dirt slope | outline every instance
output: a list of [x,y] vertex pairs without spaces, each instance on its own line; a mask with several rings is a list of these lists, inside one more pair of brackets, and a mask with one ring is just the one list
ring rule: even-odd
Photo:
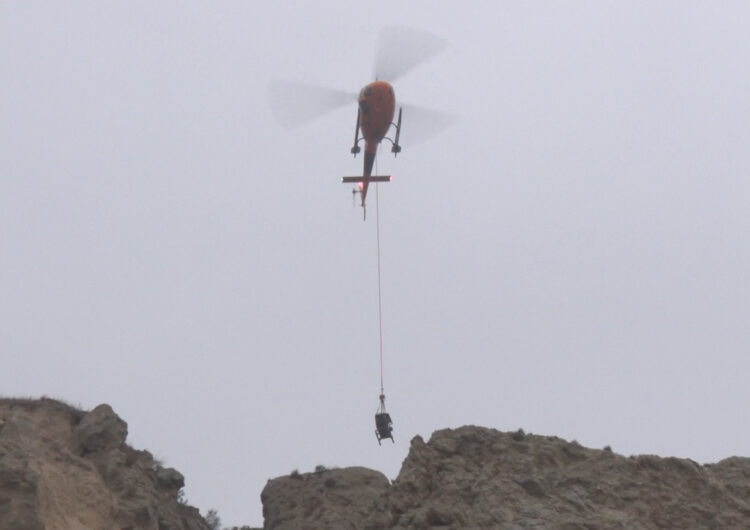
[[419,437],[412,439],[410,451],[396,480],[391,485],[382,474],[362,468],[334,469],[270,480],[262,494],[266,529],[293,530],[328,528],[380,530],[385,529],[478,529],[654,529],[658,528],[685,529],[750,529],[750,459],[734,457],[704,467],[690,460],[649,456],[624,457],[607,450],[590,449],[553,437],[500,432],[492,429],[471,426],[435,432],[427,444]]

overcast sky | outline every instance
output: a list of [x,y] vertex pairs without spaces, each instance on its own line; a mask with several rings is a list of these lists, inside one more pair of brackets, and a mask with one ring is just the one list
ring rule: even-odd
[[[651,453],[709,462],[749,452],[750,358],[750,156],[750,5],[746,2],[468,2],[240,2],[0,2],[0,392],[8,396],[52,396],[89,409],[106,401],[129,423],[129,444],[150,451],[185,474],[187,499],[203,511],[216,507],[225,524],[262,524],[260,492],[269,478],[317,466],[368,466],[395,479],[413,436],[468,424],[558,436],[625,454]],[[385,390],[397,441],[378,446],[373,432],[379,390],[375,216],[364,222],[340,176],[361,173],[362,160],[350,156],[356,102],[293,130],[281,127],[271,116],[267,91],[272,79],[291,79],[355,92],[371,80],[378,31],[389,23],[427,30],[447,40],[447,49],[394,83],[397,99],[456,114],[457,122],[440,135],[411,148],[405,114],[401,156],[379,156],[379,172],[393,174],[393,182],[380,186]]]

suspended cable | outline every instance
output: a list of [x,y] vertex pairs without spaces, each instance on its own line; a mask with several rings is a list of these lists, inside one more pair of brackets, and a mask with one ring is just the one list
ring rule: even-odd
[[[376,212],[376,231],[377,253],[378,294],[378,313],[379,335],[380,385],[380,394],[384,395],[383,370],[383,350],[382,327],[382,301],[381,278],[380,236],[379,219],[379,201],[378,184],[376,181],[375,186]],[[377,158],[376,160],[376,175],[377,173]]]
[[[395,443],[392,432],[393,428],[392,419],[386,410],[383,377],[383,350],[382,327],[382,300],[381,277],[380,238],[379,213],[379,192],[378,183],[375,181],[376,225],[377,259],[378,287],[378,316],[379,338],[380,380],[380,385],[379,406],[375,415],[376,429],[376,437],[380,445],[382,439],[389,438]],[[375,170],[377,176],[377,157],[375,163]]]

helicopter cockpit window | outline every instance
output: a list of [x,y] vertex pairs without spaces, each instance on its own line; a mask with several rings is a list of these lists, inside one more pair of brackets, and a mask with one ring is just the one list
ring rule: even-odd
[[372,90],[372,89],[370,86],[368,86],[363,89],[364,96],[368,96],[371,94]]

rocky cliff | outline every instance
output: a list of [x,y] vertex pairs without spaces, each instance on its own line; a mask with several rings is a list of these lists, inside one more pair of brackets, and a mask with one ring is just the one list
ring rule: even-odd
[[712,465],[700,465],[690,460],[649,456],[624,457],[607,450],[590,449],[553,437],[501,432],[477,426],[436,431],[426,444],[420,436],[413,438],[409,453],[397,478],[391,484],[384,475],[364,468],[332,469],[280,477],[268,482],[262,494],[266,530],[335,529],[525,529],[628,529],[676,528],[750,529],[750,459],[733,457]]
[[[320,467],[314,472],[279,477],[268,482],[261,495],[266,529],[284,530],[485,529],[657,529],[750,529],[750,458],[731,457],[713,465],[701,465],[686,459],[618,455],[608,449],[591,449],[553,437],[504,432],[479,427],[439,430],[427,441],[415,436],[398,477],[392,482],[379,472],[364,468],[328,469]],[[209,530],[218,526],[218,520],[206,521],[196,509],[181,502],[182,475],[176,470],[163,467],[149,452],[136,450],[126,444],[127,424],[105,404],[86,412],[54,400],[0,399],[0,530]]]
[[0,529],[35,530],[210,530],[197,509],[180,502],[180,491],[184,484],[184,477],[174,469],[162,467],[149,452],[136,450],[126,444],[127,424],[115,414],[108,405],[100,405],[88,413],[54,400],[0,399]]

